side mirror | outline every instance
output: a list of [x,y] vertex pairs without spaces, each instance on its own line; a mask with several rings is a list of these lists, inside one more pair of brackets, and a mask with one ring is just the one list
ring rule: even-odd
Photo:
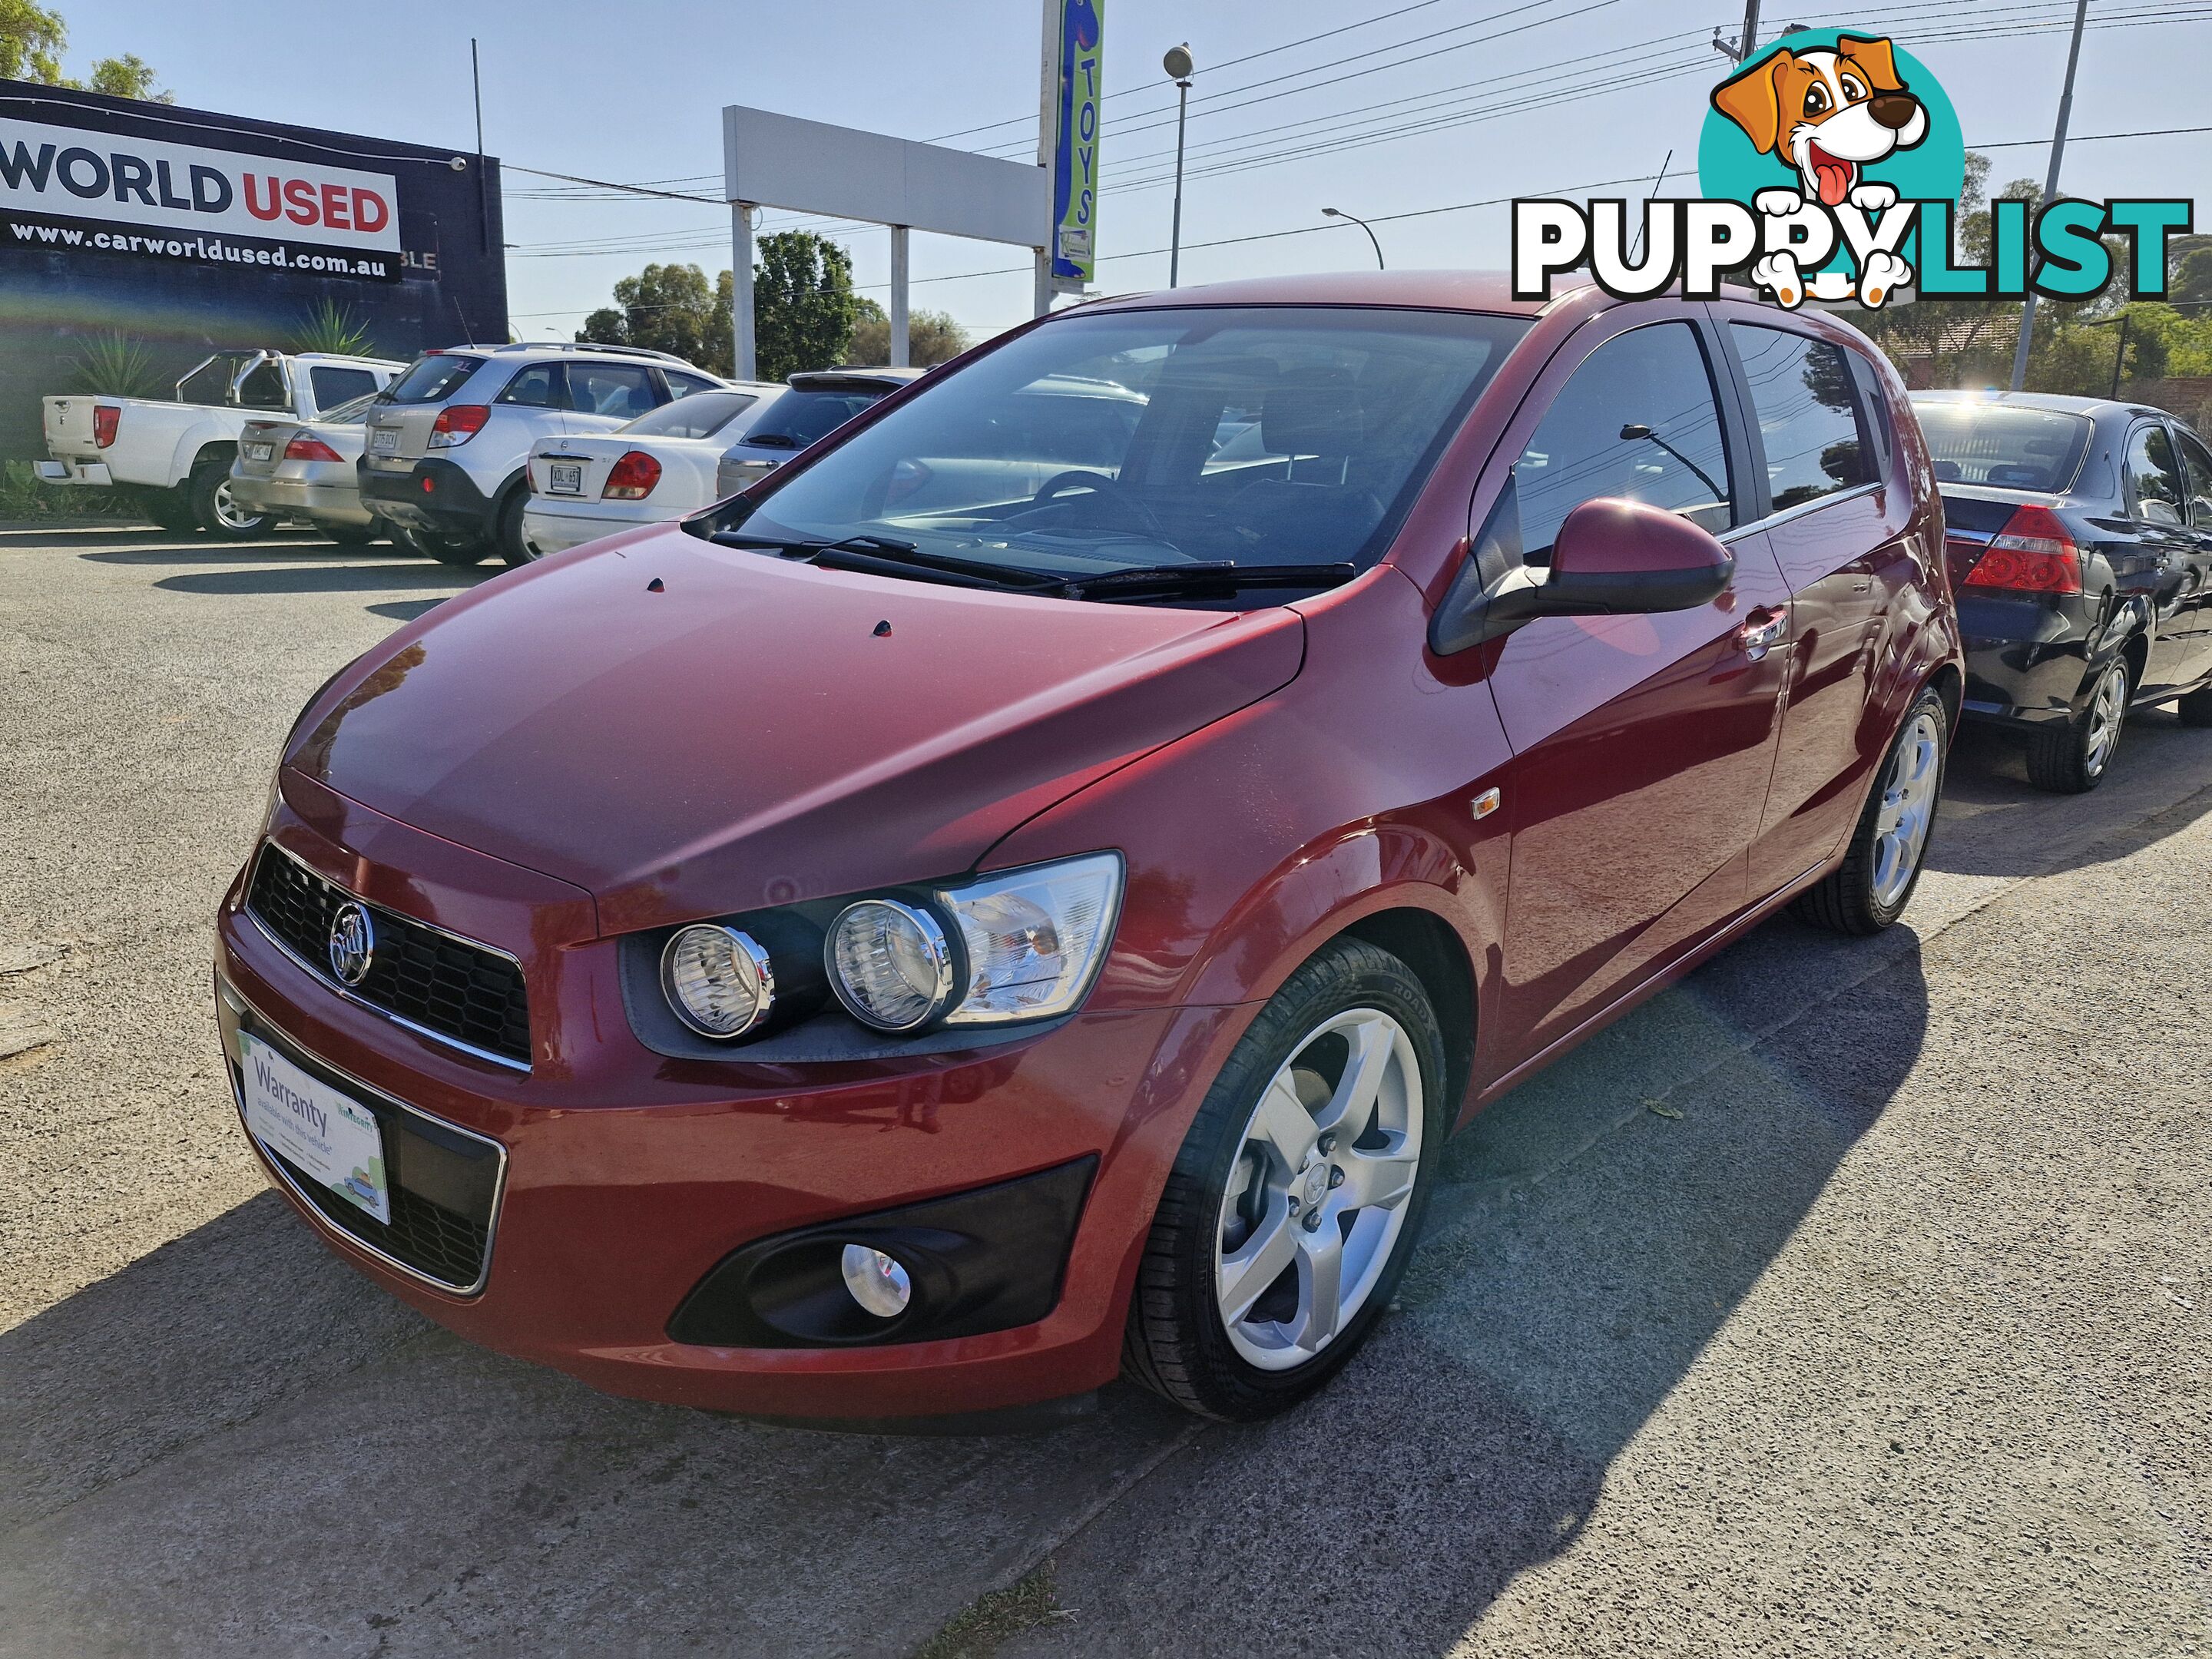
[[1431,625],[1431,647],[1443,655],[1498,637],[1538,617],[1659,612],[1692,609],[1708,603],[1727,588],[1733,575],[1734,556],[1713,535],[1674,513],[1624,498],[1597,498],[1581,503],[1561,522],[1547,568],[1518,564],[1480,589],[1466,580],[1475,570],[1472,559]]

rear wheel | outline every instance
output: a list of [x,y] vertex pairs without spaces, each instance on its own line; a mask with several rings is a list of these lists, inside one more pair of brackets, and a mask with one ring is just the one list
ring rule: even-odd
[[482,542],[472,539],[456,541],[422,532],[392,526],[388,532],[395,546],[418,556],[459,568],[479,564],[489,549]]
[[1141,1261],[1125,1339],[1124,1368],[1131,1378],[1195,1413],[1224,1420],[1254,1420],[1281,1412],[1321,1387],[1352,1357],[1386,1308],[1413,1243],[1445,1131],[1444,1040],[1424,986],[1402,960],[1364,941],[1334,941],[1298,969],[1252,1023],[1206,1096],[1167,1182]]
[[214,533],[239,538],[259,537],[275,527],[275,515],[246,508],[234,499],[228,459],[203,462],[194,468],[187,485],[193,514],[201,526]]
[[140,491],[140,499],[147,515],[162,528],[176,532],[190,532],[200,527],[191,497],[191,486],[188,483],[169,489],[149,489]]
[[2207,687],[2188,694],[2179,699],[2175,706],[2178,715],[2185,726],[2199,728],[2212,727],[2212,687]]
[[2038,787],[2055,793],[2085,793],[2096,787],[2107,771],[2121,735],[2129,703],[2130,688],[2127,665],[2123,659],[2112,661],[2099,672],[2084,709],[2072,720],[2039,730],[2031,736],[2026,755],[2029,780]]
[[517,567],[534,562],[538,556],[530,547],[524,534],[523,517],[529,498],[527,488],[519,488],[511,491],[501,505],[496,521],[495,541],[497,550],[508,567]]
[[1932,688],[1923,690],[1910,710],[1880,769],[1842,863],[1796,901],[1791,908],[1802,920],[1832,931],[1856,935],[1872,934],[1893,924],[1906,907],[1921,872],[1941,788],[1948,744],[1948,719],[1942,699]]

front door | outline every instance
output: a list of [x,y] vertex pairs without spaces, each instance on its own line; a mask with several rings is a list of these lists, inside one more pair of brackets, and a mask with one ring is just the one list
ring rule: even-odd
[[1476,556],[1543,565],[1565,514],[1586,499],[1624,496],[1673,510],[1727,539],[1738,563],[1732,587],[1708,605],[1674,613],[1537,619],[1505,638],[1490,682],[1515,758],[1508,793],[1513,835],[1505,945],[1506,1020],[1523,1058],[1564,1036],[1736,912],[1745,902],[1745,852],[1757,829],[1772,763],[1781,652],[1766,643],[1787,635],[1786,592],[1761,534],[1734,532],[1745,518],[1740,424],[1728,418],[1710,329],[1680,319],[1635,325],[1638,307],[1624,307],[1591,323],[1549,368],[1505,441],[1519,447],[1509,483],[1486,514]]
[[2195,663],[2203,644],[2198,632],[2204,625],[2206,564],[2188,526],[2187,489],[2180,461],[2166,428],[2147,419],[2131,428],[2124,453],[2124,491],[2130,532],[2157,562],[2148,595],[2154,608],[2153,632],[2143,681],[2145,688],[2186,688],[2197,676]]

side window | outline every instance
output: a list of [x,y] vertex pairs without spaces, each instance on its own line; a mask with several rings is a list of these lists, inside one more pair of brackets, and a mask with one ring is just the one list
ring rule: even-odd
[[2197,529],[2212,532],[2212,452],[2189,432],[2176,433],[2187,474],[2190,523]]
[[2148,423],[2136,428],[2130,435],[2125,467],[2129,488],[2135,504],[2135,516],[2145,522],[2179,526],[2184,521],[2184,491],[2179,466],[2164,428]]
[[252,369],[239,385],[239,402],[240,406],[252,409],[288,410],[292,407],[292,399],[282,368],[274,362],[264,362]]
[[499,398],[500,403],[535,408],[558,409],[566,406],[562,367],[558,362],[529,366],[514,375]]
[[378,390],[375,374],[364,369],[316,365],[310,368],[309,376],[316,407],[320,410],[330,411],[343,403]]
[[1863,429],[1871,446],[1869,451],[1870,481],[1883,480],[1894,475],[1895,441],[1887,396],[1875,367],[1858,352],[1846,354],[1856,380]]
[[1595,497],[1624,497],[1674,511],[1716,534],[1735,523],[1730,474],[1712,378],[1694,329],[1684,323],[1664,323],[1638,329],[1601,345],[1573,372],[1512,469],[1512,488],[1518,502],[1520,546],[1528,564],[1546,564],[1561,522],[1574,507]]
[[1755,418],[1760,431],[1772,510],[1779,512],[1876,481],[1875,447],[1869,439],[1850,367],[1843,348],[1791,332],[1753,325],[1730,324],[1731,334],[1748,380]]
[[648,369],[642,365],[574,361],[566,366],[570,410],[625,422],[651,410],[661,401]]
[[671,399],[679,399],[700,392],[713,389],[714,383],[700,377],[672,370],[663,370],[663,374]]

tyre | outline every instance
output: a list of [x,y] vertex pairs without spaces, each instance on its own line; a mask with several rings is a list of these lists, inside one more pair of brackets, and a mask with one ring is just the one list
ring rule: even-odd
[[159,526],[174,532],[191,532],[201,527],[191,499],[191,486],[188,483],[171,489],[147,489],[140,491],[140,500],[148,516]]
[[454,540],[392,525],[387,529],[394,545],[406,551],[458,568],[473,567],[481,562],[488,550],[482,542],[472,540]]
[[2187,694],[2177,701],[2175,707],[2178,714],[2184,726],[2199,728],[2212,727],[2212,686]]
[[247,510],[232,500],[228,459],[204,461],[194,467],[186,486],[193,515],[200,526],[216,534],[243,538],[263,536],[275,526],[275,515]]
[[2095,788],[2106,775],[2120,738],[2129,704],[2130,687],[2125,660],[2114,660],[2099,672],[2083,711],[2073,719],[2036,730],[2029,738],[2026,758],[2029,779],[2037,787],[2054,793],[2079,793]]
[[1421,980],[1399,957],[1360,940],[1338,939],[1301,966],[1255,1018],[1209,1091],[1169,1176],[1141,1259],[1124,1341],[1124,1370],[1133,1380],[1195,1413],[1224,1421],[1254,1421],[1283,1411],[1322,1386],[1357,1351],[1388,1305],[1417,1234],[1448,1125],[1443,1036]]
[[538,556],[530,547],[524,535],[523,515],[530,495],[526,488],[512,490],[501,504],[497,515],[495,539],[497,550],[508,567],[517,567],[535,562]]
[[1842,863],[1795,901],[1791,909],[1801,920],[1828,930],[1851,935],[1870,935],[1893,924],[1908,903],[1920,875],[1939,798],[1948,744],[1948,720],[1942,698],[1931,689],[1923,689],[1913,703],[1880,768]]
[[378,526],[317,523],[315,528],[329,541],[342,546],[362,546],[374,543],[380,532]]

